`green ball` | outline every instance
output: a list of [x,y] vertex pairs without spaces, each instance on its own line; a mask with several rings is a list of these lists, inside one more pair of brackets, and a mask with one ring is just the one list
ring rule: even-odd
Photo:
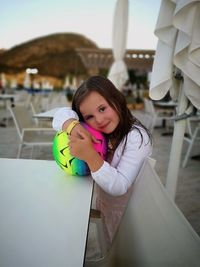
[[67,173],[71,175],[75,175],[82,176],[88,175],[90,172],[88,166],[85,161],[79,159],[74,157],[70,154],[69,143],[69,139],[67,133],[64,131],[59,131],[55,136],[53,142],[53,156],[58,165]]

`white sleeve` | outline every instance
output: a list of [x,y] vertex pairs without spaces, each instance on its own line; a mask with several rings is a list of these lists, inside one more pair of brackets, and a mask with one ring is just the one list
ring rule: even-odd
[[152,151],[152,147],[149,139],[146,133],[142,130],[141,130],[143,137],[143,142],[141,146],[141,135],[135,129],[129,133],[125,150],[122,155],[122,147],[121,143],[116,150],[114,156],[112,163],[112,167],[108,162],[105,161],[101,168],[97,171],[92,173],[92,176],[95,181],[104,191],[113,196],[119,196],[125,194],[133,183],[138,174],[143,163],[146,158],[151,155]]
[[54,115],[53,119],[52,124],[53,129],[57,131],[61,131],[62,129],[62,127],[65,121],[67,121],[69,119],[73,118],[79,120],[79,118],[76,112],[74,111],[69,107],[61,107],[63,108],[59,108]]

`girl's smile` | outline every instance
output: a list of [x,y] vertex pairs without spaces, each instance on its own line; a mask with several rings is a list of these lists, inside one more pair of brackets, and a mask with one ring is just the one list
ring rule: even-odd
[[88,123],[91,127],[104,133],[109,134],[113,132],[115,130],[119,123],[119,117],[117,113],[108,103],[105,99],[105,98],[95,91],[93,91],[81,102],[80,107],[80,111],[86,123]]

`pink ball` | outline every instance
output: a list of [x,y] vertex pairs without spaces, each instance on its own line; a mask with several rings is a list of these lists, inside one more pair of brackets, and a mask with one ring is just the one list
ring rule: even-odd
[[92,134],[90,135],[92,135],[100,142],[98,143],[93,143],[95,149],[103,159],[106,159],[107,149],[107,143],[105,137],[102,133],[91,127],[87,124],[85,123],[81,123],[85,129],[88,129],[86,130]]

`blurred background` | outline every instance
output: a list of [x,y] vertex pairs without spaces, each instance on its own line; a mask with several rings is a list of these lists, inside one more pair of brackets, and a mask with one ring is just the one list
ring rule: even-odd
[[[19,149],[24,142],[21,138],[15,116],[11,116],[10,108],[17,107],[21,110],[20,116],[22,120],[21,131],[27,128],[47,127],[51,129],[52,112],[48,113],[58,107],[63,106],[71,106],[71,101],[75,91],[82,81],[91,75],[99,74],[107,77],[110,69],[115,60],[113,50],[113,31],[115,7],[118,0],[103,0],[99,1],[89,0],[33,0],[1,0],[0,5],[0,122],[0,158],[14,158],[19,157]],[[126,97],[127,104],[134,116],[138,118],[154,135],[154,147],[153,156],[157,161],[155,169],[164,185],[166,182],[166,175],[170,158],[170,149],[177,104],[172,101],[167,93],[162,101],[153,101],[149,99],[149,88],[154,58],[158,40],[154,33],[161,4],[161,0],[129,0],[127,39],[123,57],[128,75],[127,80],[120,89]],[[200,217],[199,146],[194,146],[190,149],[194,142],[194,133],[200,130],[198,112],[198,117],[187,119],[187,129],[184,135],[184,141],[176,197],[176,202],[198,234],[200,234]],[[51,143],[48,150],[39,148],[35,151],[23,146],[22,158],[52,159]],[[158,69],[158,79],[160,79],[160,69]],[[31,115],[24,120],[24,115]],[[173,4],[177,1],[169,1]],[[161,61],[162,69],[164,61]]]
[[[1,6],[0,51],[0,87],[14,90],[23,88],[39,90],[43,89],[52,90],[59,90],[70,88],[73,90],[86,78],[90,75],[97,74],[107,76],[110,67],[113,61],[112,46],[112,35],[113,19],[116,1],[112,0],[93,1],[91,0],[76,0],[72,1],[66,0],[51,1],[43,0],[29,1],[9,0],[7,1],[3,0],[0,5]],[[128,68],[129,78],[126,85],[131,85],[133,90],[137,88],[141,88],[146,89],[148,86],[157,40],[154,34],[155,27],[161,0],[141,0],[131,0],[129,3],[128,26],[125,61]]]

